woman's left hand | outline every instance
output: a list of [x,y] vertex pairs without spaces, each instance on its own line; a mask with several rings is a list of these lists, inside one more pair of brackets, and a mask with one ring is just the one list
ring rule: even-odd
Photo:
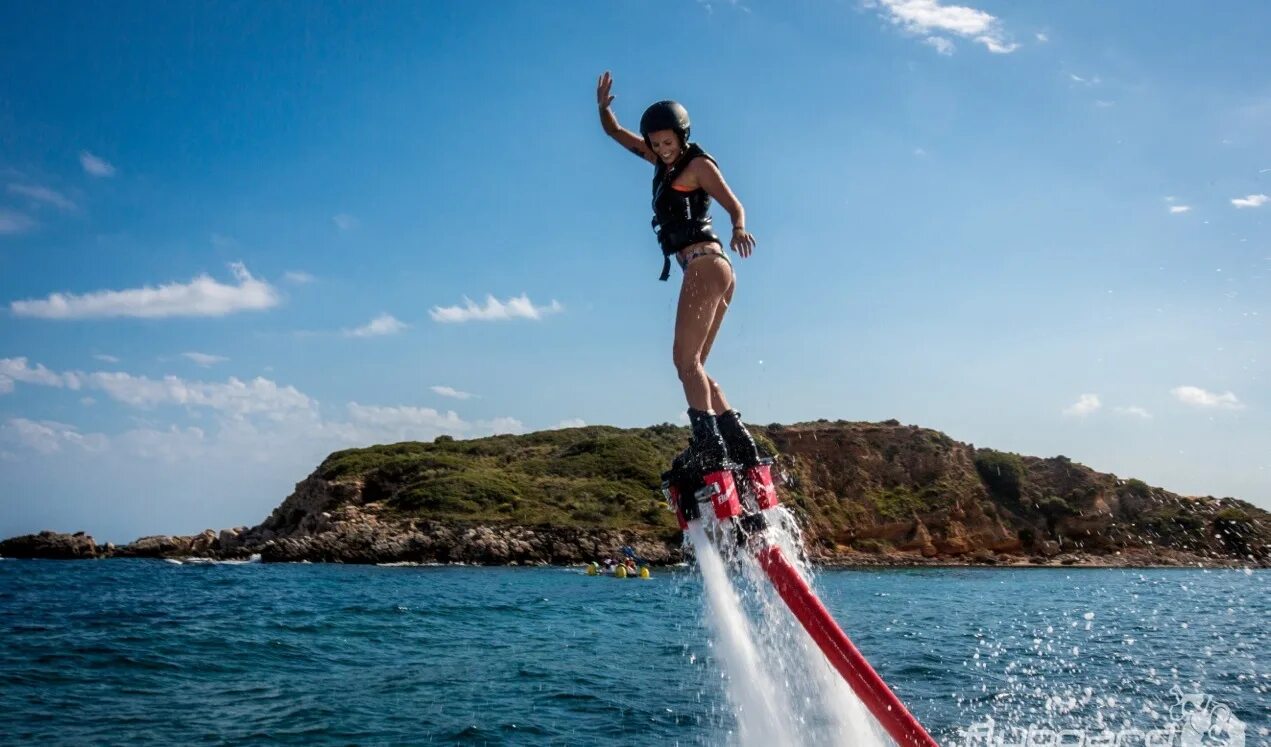
[[749,257],[753,250],[756,244],[755,237],[744,229],[740,227],[736,227],[733,231],[730,244],[732,249],[743,258]]

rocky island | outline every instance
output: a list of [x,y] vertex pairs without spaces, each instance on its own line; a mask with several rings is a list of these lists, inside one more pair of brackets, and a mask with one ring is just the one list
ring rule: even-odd
[[[573,564],[611,556],[626,544],[654,564],[682,561],[681,535],[660,494],[660,473],[687,441],[686,428],[665,424],[639,429],[594,426],[465,440],[443,436],[430,443],[406,442],[331,453],[261,524],[187,536],[146,536],[124,546],[97,545],[89,535],[46,532],[0,541],[0,556],[55,558],[167,557],[242,559],[258,554],[265,562]],[[1028,457],[958,442],[940,432],[890,421],[873,423],[824,421],[752,428],[762,447],[777,455],[787,483],[781,497],[801,521],[809,554],[815,562],[848,565],[924,565],[941,564],[1155,566],[1185,565],[1271,567],[1271,513],[1234,498],[1184,497],[1133,479],[1098,472],[1063,457]]]

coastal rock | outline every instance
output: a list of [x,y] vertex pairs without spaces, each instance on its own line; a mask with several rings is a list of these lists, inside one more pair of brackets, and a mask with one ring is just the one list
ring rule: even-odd
[[98,557],[98,548],[92,537],[82,532],[72,534],[43,531],[37,534],[25,535],[12,538],[0,542],[0,556],[11,558],[70,559],[85,559]]
[[131,543],[115,550],[114,557],[143,557],[154,558],[177,557],[194,555],[193,546],[193,537],[185,536],[153,535],[140,538]]
[[[258,552],[266,561],[403,562],[502,564],[571,564],[620,556],[627,547],[651,563],[678,563],[683,557],[682,536],[658,495],[661,470],[683,446],[686,428],[665,424],[639,430],[596,426],[458,441],[407,442],[334,452],[260,524],[188,536],[145,536],[126,546],[96,548],[90,540],[44,540],[40,552],[71,556],[247,558]],[[966,564],[1271,566],[1271,513],[1234,498],[1185,497],[1130,479],[1100,473],[1061,456],[1041,459],[959,443],[943,433],[891,421],[864,423],[825,421],[751,428],[764,449],[777,454],[781,499],[800,524],[808,557],[817,562],[886,565]],[[17,558],[32,539],[11,539],[0,554]]]

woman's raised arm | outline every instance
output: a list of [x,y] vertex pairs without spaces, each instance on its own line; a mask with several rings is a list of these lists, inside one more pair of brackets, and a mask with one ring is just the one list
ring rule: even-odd
[[598,79],[597,90],[597,97],[601,123],[604,131],[626,149],[649,162],[657,164],[658,159],[640,136],[621,127],[609,106],[615,98],[610,92],[613,83],[611,73],[607,71]]

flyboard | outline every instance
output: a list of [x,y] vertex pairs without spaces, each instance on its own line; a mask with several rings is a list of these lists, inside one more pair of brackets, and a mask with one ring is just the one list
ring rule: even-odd
[[[787,558],[769,532],[765,512],[776,507],[779,501],[772,475],[773,459],[764,459],[756,466],[722,470],[701,474],[678,462],[662,476],[662,490],[682,529],[688,531],[691,522],[705,522],[713,541],[726,556],[741,552],[752,553],[782,599],[830,662],[893,740],[902,747],[937,747],[937,743],[927,732],[876,672],[837,623],[796,568]],[[711,508],[704,517],[701,504],[709,504]]]

